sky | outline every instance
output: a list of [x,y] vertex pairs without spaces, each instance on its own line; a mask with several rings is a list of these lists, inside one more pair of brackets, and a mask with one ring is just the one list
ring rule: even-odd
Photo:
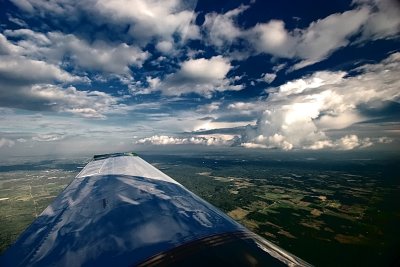
[[160,0],[10,0],[0,0],[0,156],[64,153],[90,153],[98,151],[125,151],[139,148],[188,146],[192,149],[210,147],[236,147],[269,151],[367,151],[396,150],[400,149],[400,3],[394,0],[308,1]]

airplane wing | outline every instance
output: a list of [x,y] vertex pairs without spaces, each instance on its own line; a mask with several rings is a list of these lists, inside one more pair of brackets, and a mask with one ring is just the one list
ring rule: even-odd
[[21,235],[17,241],[0,258],[0,266],[216,266],[220,265],[239,266],[310,266],[309,264],[253,233],[210,204],[191,192],[183,186],[133,153],[118,153],[95,156],[65,189]]

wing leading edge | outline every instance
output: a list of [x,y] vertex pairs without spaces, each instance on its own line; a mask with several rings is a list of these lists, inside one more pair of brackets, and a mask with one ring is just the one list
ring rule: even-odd
[[10,247],[0,259],[0,266],[131,266],[139,265],[144,266],[166,265],[183,266],[203,266],[207,264],[229,264],[233,266],[278,266],[282,265],[297,266],[310,266],[307,263],[251,232],[219,210],[194,194],[180,184],[133,153],[119,153],[95,156],[68,186],[21,235],[14,245]]

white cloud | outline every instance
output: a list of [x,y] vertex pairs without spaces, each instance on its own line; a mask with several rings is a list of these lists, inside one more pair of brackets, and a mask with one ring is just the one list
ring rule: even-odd
[[[361,145],[365,142],[360,143],[360,141],[357,135],[347,135],[338,140],[338,144],[340,149],[347,150],[351,150]],[[372,145],[370,143],[366,143],[365,147],[366,146]],[[366,142],[370,141],[367,138]]]
[[197,16],[193,11],[198,1],[194,0],[183,1],[177,0],[90,0],[86,1],[70,0],[56,0],[52,1],[30,0],[13,0],[12,2],[17,6],[27,12],[34,13],[39,16],[46,17],[64,17],[68,20],[74,21],[75,17],[71,18],[71,13],[75,16],[85,16],[89,17],[96,23],[109,25],[111,29],[120,29],[121,25],[125,25],[129,26],[128,34],[144,45],[156,39],[170,41],[179,35],[181,42],[190,39],[197,39],[200,35],[199,28],[193,22]]
[[270,149],[273,148],[277,148],[285,150],[290,150],[294,147],[293,146],[292,144],[285,140],[285,137],[279,134],[275,134],[271,136],[267,136],[259,135],[254,138],[253,142],[246,142],[241,144],[241,146],[248,148],[266,148]]
[[283,69],[287,66],[287,63],[282,63],[280,64],[279,64],[273,67],[272,70],[276,73],[282,70]]
[[9,21],[21,27],[26,27],[28,26],[26,22],[23,20],[19,18],[15,17],[14,18],[11,14],[7,14],[7,17]]
[[246,110],[251,110],[256,108],[257,106],[257,104],[249,102],[236,102],[228,105],[228,109],[239,110],[241,111]]
[[352,107],[349,108],[342,111],[339,109],[336,110],[335,114],[331,111],[330,110],[331,114],[328,112],[317,120],[314,121],[318,128],[322,130],[341,129],[342,129],[346,128],[356,123],[367,119],[363,116],[357,112],[357,110]]
[[197,112],[203,112],[210,113],[214,111],[219,110],[221,103],[219,102],[212,102],[212,103],[200,106],[197,108]]
[[346,74],[345,72],[337,71],[339,72],[320,71],[304,79],[299,79],[292,81],[290,81],[279,87],[280,94],[289,95],[293,95],[298,94],[318,88],[324,85],[332,85],[337,83],[341,81]]
[[265,75],[264,73],[262,77],[263,81],[265,81],[267,83],[272,83],[275,79],[277,75],[274,73],[265,73]]
[[244,126],[244,123],[235,121],[236,122],[217,122],[213,121],[210,119],[211,120],[201,121],[193,126],[195,127],[193,127],[191,130],[197,132],[219,129],[230,128],[240,127]]
[[145,78],[147,79],[146,80],[149,85],[151,89],[155,89],[159,86],[161,81],[160,78],[157,77],[153,78],[149,76]]
[[250,143],[243,143],[240,145],[246,148],[261,148],[265,149],[269,148],[265,145],[253,143],[248,142]]
[[173,43],[168,41],[162,41],[158,43],[157,42],[156,49],[159,51],[165,54],[169,54],[173,49]]
[[177,96],[189,93],[196,93],[208,97],[215,91],[235,90],[239,90],[243,89],[242,85],[234,85],[234,79],[227,78],[227,74],[233,68],[229,60],[221,56],[215,56],[209,59],[204,58],[194,59],[190,59],[181,63],[179,70],[175,73],[167,75],[165,79],[157,84],[158,86],[153,88],[151,84],[146,88],[140,87],[132,87],[132,93],[135,94],[148,93],[152,91],[161,90],[162,93],[166,95],[177,95]]
[[[351,38],[356,37],[356,42],[363,42],[372,39],[390,38],[398,36],[400,28],[400,5],[393,0],[354,0],[354,9],[340,13],[336,13],[310,23],[308,27],[300,29],[287,30],[283,20],[272,20],[262,23],[258,23],[254,26],[247,29],[242,28],[236,23],[237,17],[249,7],[242,6],[222,14],[211,13],[207,14],[203,27],[207,34],[207,42],[226,50],[232,44],[241,41],[249,42],[254,51],[249,51],[248,55],[252,53],[265,53],[280,58],[299,59],[298,63],[291,67],[291,70],[299,69],[318,62],[327,58],[335,51],[350,44]],[[246,57],[243,52],[231,52],[231,56]]]
[[[347,135],[339,139],[334,141],[330,140],[326,140],[316,141],[315,143],[308,147],[304,147],[304,148],[314,150],[325,149],[327,148],[341,150],[351,150],[357,148],[364,148],[369,147],[373,145],[371,138],[364,138],[360,139],[357,135],[351,134],[353,135]],[[377,141],[379,140],[374,140]]]
[[[141,67],[144,61],[149,57],[149,53],[143,51],[139,48],[133,45],[128,45],[125,43],[107,43],[100,41],[95,41],[90,44],[86,41],[77,37],[72,34],[65,34],[58,32],[50,32],[45,34],[26,29],[21,29],[17,30],[6,30],[5,35],[20,39],[15,44],[18,50],[14,49],[14,54],[20,54],[35,59],[44,59],[46,62],[59,65],[63,62],[66,54],[75,68],[81,68],[85,70],[95,70],[113,74],[130,74],[130,66]],[[8,41],[9,45],[14,45]]]
[[176,137],[161,135],[156,135],[151,137],[140,139],[135,142],[136,144],[140,144],[163,145],[186,145],[190,144],[195,145],[204,145],[209,146],[222,145],[226,145],[230,144],[230,141],[225,139],[226,138],[207,136],[206,138],[205,136],[199,137]]
[[370,14],[370,10],[366,8],[362,8],[340,13],[333,14],[323,19],[311,23],[307,29],[294,33],[296,41],[296,57],[303,59],[292,68],[296,69],[301,68],[318,62],[328,57],[334,51],[349,44],[349,38],[358,33]]
[[301,68],[318,62],[326,58],[334,51],[349,44],[349,38],[359,33],[363,24],[367,20],[370,13],[370,9],[366,7],[362,8],[357,8],[346,12],[333,14],[327,17],[313,22],[305,29],[295,29],[289,32],[286,28],[283,20],[273,20],[263,23],[258,23],[253,27],[246,29],[242,29],[236,22],[238,16],[248,8],[248,6],[242,6],[222,14],[211,13],[206,15],[205,23],[203,25],[208,37],[207,41],[217,47],[225,48],[241,39],[249,42],[254,49],[256,53],[263,53],[270,54],[276,57],[298,59],[302,60],[294,66],[293,69]]
[[146,80],[147,85],[140,81],[132,81],[128,80],[127,83],[130,93],[134,95],[145,94],[150,94],[154,92],[154,91],[158,91],[161,90],[162,86],[163,86],[160,78],[158,77],[154,77],[148,76],[147,75]]
[[105,114],[112,113],[120,111],[124,112],[124,105],[118,104],[119,99],[103,92],[95,91],[80,91],[73,87],[72,86],[65,89],[62,89],[55,86],[33,86],[30,92],[36,97],[40,98],[44,101],[48,102],[56,111],[72,113],[87,118],[105,118]]
[[321,140],[317,141],[313,144],[305,148],[308,148],[306,149],[317,150],[331,148],[335,147],[334,146],[333,142],[330,140]]
[[72,83],[87,83],[91,81],[87,78],[71,74],[60,67],[62,58],[67,54],[82,66],[89,69],[92,67],[104,71],[130,73],[128,65],[133,64],[140,66],[142,60],[148,56],[144,52],[137,58],[137,49],[124,44],[112,48],[105,44],[96,43],[91,46],[72,35],[65,35],[53,32],[44,34],[25,29],[13,31],[5,31],[7,35],[20,40],[13,44],[4,36],[0,35],[0,49],[3,53],[0,57],[0,106],[32,110],[44,110],[69,113],[88,118],[105,118],[106,114],[126,112],[129,107],[118,103],[122,99],[97,91],[81,91],[70,85]]
[[22,29],[12,30],[5,30],[4,32],[7,37],[11,37],[20,39],[20,41],[16,43],[23,48],[27,50],[33,46],[42,46],[49,45],[51,44],[51,40],[45,34],[38,32],[36,32],[30,29],[24,28],[20,28]]
[[86,81],[86,79],[82,77],[75,76],[59,68],[58,66],[42,61],[28,59],[24,57],[14,56],[0,56],[0,84],[5,82],[21,84],[25,84],[38,83],[58,81],[59,82],[69,82],[69,83],[81,81],[82,82]]
[[353,3],[363,5],[372,10],[375,10],[370,15],[365,23],[363,24],[361,40],[373,39],[374,40],[384,38],[390,38],[395,36],[399,34],[400,28],[400,5],[398,1],[394,0],[354,0]]
[[353,77],[347,77],[345,72],[317,72],[310,76],[286,83],[272,90],[266,102],[268,107],[258,121],[255,129],[249,129],[241,142],[259,144],[269,147],[275,147],[284,149],[301,148],[314,149],[331,148],[344,150],[371,146],[373,142],[381,141],[367,138],[360,138],[356,135],[348,135],[337,140],[331,140],[327,134],[330,130],[346,128],[367,118],[358,111],[359,106],[367,104],[369,106],[386,101],[398,101],[400,96],[400,82],[398,78],[400,67],[400,53],[394,53],[387,58],[376,64],[368,64],[358,68],[359,74]]
[[32,137],[33,142],[34,141],[43,142],[49,142],[58,141],[63,139],[66,137],[62,134],[55,134],[49,133],[51,134],[39,134],[36,136]]
[[196,1],[161,0],[135,0],[131,1],[125,0],[98,0],[94,5],[95,12],[112,21],[118,23],[130,23],[130,28],[129,33],[139,41],[144,43],[155,38],[168,41],[173,40],[173,35],[178,34],[182,40],[189,39],[194,39],[199,37],[199,28],[192,22],[196,16],[193,11]]
[[9,54],[17,54],[20,50],[21,48],[15,45],[8,41],[6,37],[1,33],[0,34],[0,55]]
[[369,9],[363,8],[340,13],[333,14],[325,18],[313,22],[305,29],[296,29],[290,32],[286,29],[283,21],[277,20],[272,20],[266,23],[260,23],[247,31],[245,35],[253,45],[257,52],[271,54],[277,57],[288,58],[297,58],[302,60],[292,68],[297,69],[313,64],[322,60],[329,56],[332,52],[348,44],[350,37],[358,33],[369,14]]
[[11,2],[12,2],[21,9],[25,11],[32,12],[34,9],[32,5],[29,0],[11,0]]
[[0,105],[5,106],[30,110],[46,110],[58,112],[65,112],[88,118],[105,118],[107,114],[116,113],[124,113],[129,108],[126,106],[118,103],[120,99],[103,92],[95,91],[81,91],[72,86],[64,88],[55,85],[45,84],[36,84],[38,85],[11,87],[0,87]]
[[274,55],[278,57],[290,58],[294,56],[295,50],[295,39],[290,33],[286,31],[285,26],[283,21],[277,20],[272,20],[267,23],[260,23],[255,26],[249,30],[246,34],[247,37],[254,47],[258,53],[265,53]]
[[47,12],[51,14],[56,15],[67,14],[74,11],[79,2],[65,0],[45,1],[39,0],[11,0],[14,4],[23,10],[27,12],[38,12],[39,15],[43,16]]
[[224,79],[229,71],[232,67],[228,60],[220,56],[216,56],[209,59],[202,58],[196,59],[191,59],[182,63],[180,73],[184,77],[190,79],[194,79],[203,81],[212,80],[219,80]]
[[6,147],[10,147],[9,148],[14,146],[15,144],[16,143],[12,140],[5,138],[0,138],[0,148]]
[[381,137],[377,139],[378,143],[387,144],[392,143],[393,141],[393,139],[386,137]]
[[211,44],[217,47],[222,47],[231,45],[233,42],[243,34],[242,31],[236,22],[238,16],[250,7],[242,5],[237,8],[227,12],[223,14],[219,14],[214,12],[206,14],[205,16],[205,20],[202,26],[206,32],[207,36],[207,41]]
[[77,65],[86,69],[98,70],[115,74],[125,74],[130,73],[129,66],[141,67],[144,61],[148,58],[149,54],[140,50],[140,49],[134,46],[130,46],[125,43],[112,45],[101,42],[97,42],[90,45],[86,42],[77,38],[72,35],[62,36],[64,35],[54,34],[51,39],[55,44],[60,43],[64,44],[65,53],[72,53],[72,59]]

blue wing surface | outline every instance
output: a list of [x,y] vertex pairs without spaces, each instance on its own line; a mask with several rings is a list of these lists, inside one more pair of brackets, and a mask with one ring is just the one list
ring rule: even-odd
[[119,153],[95,156],[66,188],[21,235],[17,241],[0,257],[0,266],[180,266],[203,266],[213,264],[228,264],[232,266],[286,266],[308,266],[307,263],[253,233],[210,204],[188,190],[183,186],[133,153]]

